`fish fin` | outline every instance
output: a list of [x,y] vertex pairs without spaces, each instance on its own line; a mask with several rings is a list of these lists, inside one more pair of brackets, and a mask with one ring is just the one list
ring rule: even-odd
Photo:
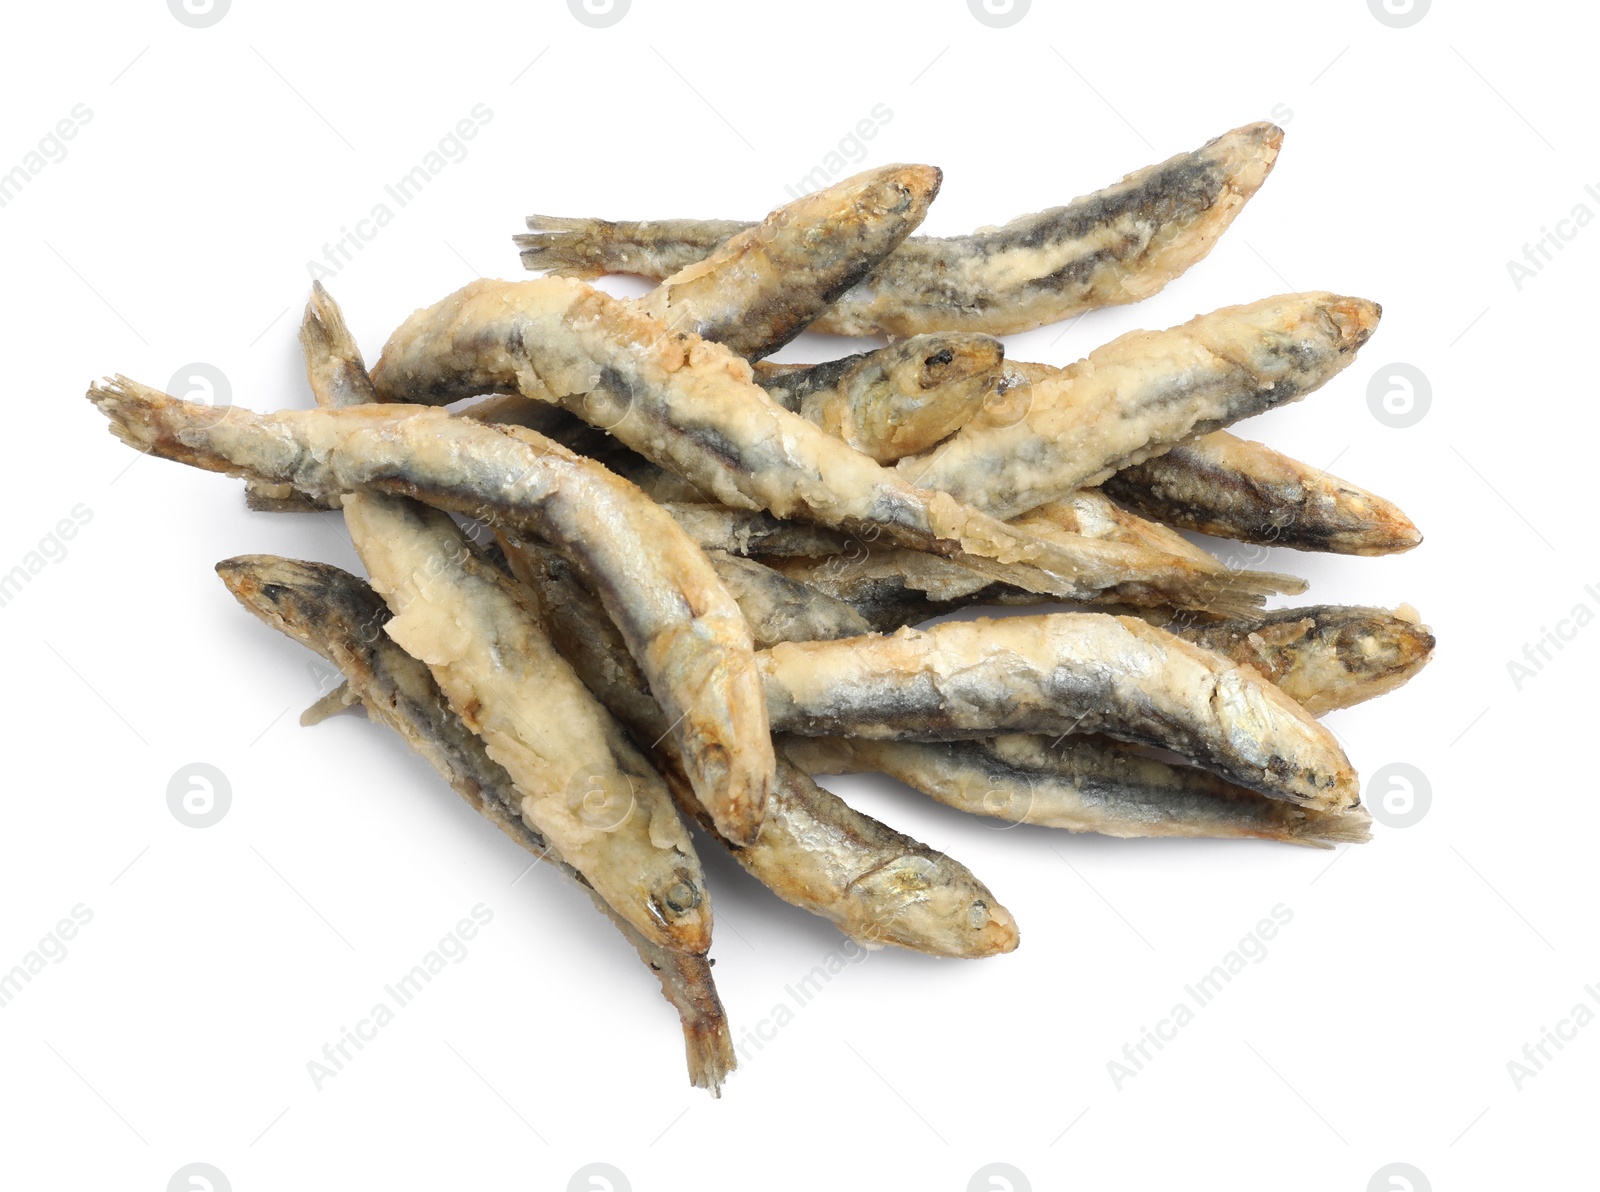
[[292,485],[265,483],[247,479],[245,491],[247,508],[253,511],[275,513],[295,513],[326,512],[330,507],[294,489]]
[[301,714],[300,721],[302,726],[310,727],[322,722],[361,702],[359,697],[351,690],[348,682],[342,682],[316,701]]
[[606,231],[614,226],[607,221],[591,218],[573,218],[532,215],[526,221],[530,233],[514,236],[525,268],[581,279],[603,276],[611,271],[604,245]]

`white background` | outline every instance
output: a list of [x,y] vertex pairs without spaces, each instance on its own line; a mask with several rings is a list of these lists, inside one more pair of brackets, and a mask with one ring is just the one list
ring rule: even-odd
[[[1600,585],[1593,544],[1593,276],[1600,226],[1589,225],[1519,292],[1505,264],[1581,202],[1600,215],[1588,8],[1444,2],[1406,30],[1380,24],[1362,0],[1088,5],[1038,2],[1014,28],[986,28],[961,2],[796,5],[640,0],[616,27],[586,28],[557,0],[442,6],[240,1],[212,28],[186,28],[158,0],[11,6],[0,112],[0,170],[10,169],[80,102],[93,119],[0,213],[9,391],[0,570],[10,569],[81,502],[93,519],[1,614],[10,770],[0,842],[0,969],[18,962],[80,902],[94,919],[0,1014],[0,1183],[13,1187],[160,1190],[185,1163],[213,1163],[236,1189],[563,1187],[584,1163],[613,1163],[636,1190],[911,1186],[960,1192],[984,1163],[1012,1163],[1034,1187],[1361,1190],[1386,1163],[1412,1163],[1436,1190],[1571,1186],[1591,1162],[1600,1025],[1586,1028],[1518,1091],[1506,1066],[1600,982],[1592,925],[1595,783],[1575,751],[1593,736],[1597,628],[1587,628],[1518,692],[1506,664]],[[950,234],[1061,202],[1248,121],[1275,117],[1288,131],[1278,169],[1209,259],[1150,301],[1012,339],[1012,357],[1068,363],[1114,335],[1294,288],[1328,288],[1382,301],[1384,326],[1353,369],[1304,403],[1257,420],[1247,433],[1398,500],[1428,535],[1417,552],[1381,561],[1277,553],[1264,565],[1309,576],[1314,600],[1416,605],[1441,637],[1437,661],[1404,691],[1329,719],[1363,774],[1398,760],[1426,773],[1433,805],[1419,824],[1333,854],[1251,842],[1125,842],[991,827],[880,781],[838,782],[852,802],[966,862],[1018,917],[1024,942],[1015,955],[967,964],[885,952],[849,967],[735,1074],[719,1103],[686,1086],[677,1021],[632,953],[553,872],[522,873],[525,859],[383,730],[354,715],[299,729],[326,671],[237,608],[210,570],[219,558],[258,550],[356,564],[335,520],[246,513],[237,482],[129,455],[80,396],[90,378],[118,371],[163,388],[182,364],[209,362],[253,409],[310,404],[293,334],[315,259],[480,102],[494,115],[469,148],[330,281],[370,359],[403,316],[478,275],[519,276],[511,239],[526,214],[759,217],[880,103],[893,112],[863,161],[941,164],[946,183],[925,230]],[[716,975],[737,1035],[755,1027],[842,939],[824,923],[775,900],[702,839],[717,908]],[[454,965],[320,1093],[305,1066],[479,902],[494,918]],[[1294,920],[1245,973],[1119,1092],[1106,1067],[1278,903]],[[168,778],[196,760],[225,772],[233,804],[220,824],[195,831],[168,813]],[[1416,426],[1391,429],[1368,410],[1367,382],[1393,361],[1423,370],[1433,404]],[[854,345],[817,339],[787,354],[822,359]]]

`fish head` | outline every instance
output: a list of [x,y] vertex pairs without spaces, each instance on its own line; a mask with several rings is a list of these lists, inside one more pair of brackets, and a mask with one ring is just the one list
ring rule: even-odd
[[849,890],[862,911],[851,934],[870,946],[894,944],[953,957],[979,958],[1014,951],[1019,940],[1016,922],[990,891],[963,868],[944,857],[912,853],[901,855],[855,880]]
[[915,336],[900,342],[867,378],[856,398],[858,424],[874,444],[880,445],[873,456],[885,464],[930,448],[969,422],[990,400],[996,398],[1004,380],[1004,346],[998,339],[979,333],[941,332]]

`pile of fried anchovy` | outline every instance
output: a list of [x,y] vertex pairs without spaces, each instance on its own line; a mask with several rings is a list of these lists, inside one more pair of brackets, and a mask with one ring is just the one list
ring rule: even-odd
[[[1325,847],[1369,837],[1353,766],[1315,717],[1396,688],[1428,662],[1435,641],[1411,609],[1320,606],[1264,611],[1267,596],[1305,590],[1296,577],[1233,569],[1177,531],[1305,550],[1372,556],[1411,549],[1421,536],[1394,504],[1222,428],[1314,391],[1350,364],[1381,315],[1376,303],[1319,292],[1282,295],[1121,337],[1066,368],[1009,361],[997,337],[1150,295],[1200,260],[1272,170],[1283,133],[1267,123],[1244,127],[1069,204],[963,237],[913,237],[942,181],[931,166],[884,166],[799,198],[758,223],[530,218],[518,245],[536,280],[478,280],[405,321],[369,373],[336,304],[318,283],[300,332],[317,409],[221,413],[116,376],[87,394],[122,440],[140,451],[245,479],[254,510],[340,510],[368,578],[321,564],[252,554],[218,564],[223,583],[253,614],[331,661],[346,681],[302,718],[308,724],[354,704],[397,732],[508,837],[568,873],[637,950],[682,1018],[692,1083],[717,1093],[736,1058],[709,964],[712,908],[688,819],[780,897],[830,920],[853,940],[966,959],[1006,953],[1019,943],[1014,918],[964,865],[847,806],[814,776],[879,771],[949,806],[1002,820],[1118,836],[1252,837]],[[814,366],[764,362],[806,328],[887,339],[886,347]],[[1065,603],[1093,608],[914,625],[959,609]],[[637,301],[613,297],[581,280],[618,272],[660,281]]]

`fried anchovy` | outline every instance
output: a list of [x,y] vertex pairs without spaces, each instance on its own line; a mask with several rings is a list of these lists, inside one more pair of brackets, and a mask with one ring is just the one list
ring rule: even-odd
[[667,711],[697,793],[730,839],[753,840],[774,774],[770,738],[748,626],[702,552],[658,505],[605,470],[525,428],[488,426],[434,409],[374,405],[259,415],[234,406],[220,423],[208,406],[182,402],[122,378],[92,387],[88,396],[111,421],[113,432],[136,449],[210,470],[281,483],[329,501],[344,493],[371,491],[416,497],[434,506],[540,534],[573,560],[597,592],[649,679],[651,690]]
[[940,170],[924,165],[892,165],[869,170],[787,204],[756,226],[731,236],[704,259],[682,267],[639,304],[676,331],[693,332],[753,361],[778,349],[804,330],[821,312],[879,265],[922,221],[940,186]]
[[1437,639],[1408,605],[1396,610],[1346,606],[1315,606],[1277,610],[1243,619],[1185,625],[1181,616],[1167,627],[1188,641],[1254,670],[1317,716],[1371,699],[1404,685],[1431,660]]
[[707,552],[711,563],[744,614],[758,650],[783,641],[828,640],[871,632],[871,626],[853,607],[799,581],[793,580],[754,560],[714,550]]
[[758,558],[791,579],[808,584],[852,606],[876,625],[904,608],[903,624],[925,609],[924,618],[976,603],[1035,604],[1056,600],[1184,608],[1219,616],[1247,616],[1259,610],[1263,592],[1300,592],[1306,585],[1293,576],[1231,569],[1185,542],[1186,556],[1115,539],[1074,535],[1044,522],[1029,526],[1027,532],[1071,551],[1078,560],[1078,578],[1050,594],[1038,594],[1029,585],[1030,572],[995,562],[973,567],[969,561],[896,549],[870,528],[856,534],[829,531],[752,512],[710,505],[669,502],[663,503],[684,530],[705,549]]
[[[1133,173],[1109,188],[1058,207],[963,237],[912,237],[812,325],[818,330],[848,335],[911,335],[940,330],[961,330],[1003,335],[1025,331],[1093,308],[1145,299],[1202,258],[1270,173],[1282,141],[1282,130],[1264,122],[1232,130],[1197,150]],[[525,267],[582,277],[627,271],[659,279],[679,270],[749,224],[679,220],[622,223],[532,216],[527,221],[531,234],[517,236]]]
[[755,379],[779,405],[799,414],[882,464],[928,449],[959,429],[1000,392],[1004,346],[991,336],[956,332],[942,332],[911,337],[880,349],[811,366],[763,365],[755,369]]
[[[885,773],[948,805],[1005,820],[1113,835],[1263,836],[1302,844],[1366,840],[1371,817],[1359,806],[1335,812],[1317,812],[1255,794],[1190,766],[1173,766],[1106,738],[1011,735],[987,740],[947,742],[884,741],[855,738],[786,738],[782,748],[788,758],[814,774],[871,770]],[[1191,642],[1255,669],[1316,716],[1392,691],[1420,670],[1431,656],[1435,640],[1409,607],[1395,611],[1325,606],[1277,611],[1249,620],[1169,627]]]
[[[961,864],[850,808],[779,754],[779,781],[757,842],[747,847],[727,845],[742,867],[786,901],[829,920],[848,935],[871,946],[890,944],[939,956],[976,958],[1014,950],[1018,939],[1014,920],[988,889]],[[552,638],[587,684],[641,742],[659,739],[665,718],[638,681],[637,670],[608,621],[597,613],[593,600],[558,554],[535,544],[506,540],[508,558],[517,572],[540,596]],[[706,824],[687,785],[673,785],[683,807]],[[673,782],[671,757],[662,760],[662,772]]]
[[812,775],[863,772],[881,772],[950,807],[1000,820],[1126,838],[1147,837],[1259,838],[1320,847],[1369,839],[1370,816],[1363,807],[1323,813],[1257,794],[1192,766],[1173,765],[1140,753],[1137,748],[1101,737],[1043,737],[1015,733],[985,740],[923,742],[835,737],[784,737],[779,752]]
[[943,623],[931,628],[826,642],[784,643],[759,653],[773,729],[808,736],[853,735],[874,738],[979,737],[1011,732],[1056,734],[1100,732],[1129,742],[1170,749],[1247,789],[1321,810],[1348,808],[1360,798],[1356,776],[1331,734],[1259,674],[1135,618],[1092,614],[1057,614]]
[[[1172,530],[1126,512],[1096,490],[1080,490],[1066,498],[1039,507],[1013,522],[1018,527],[1045,539],[1072,543],[1084,558],[1098,556],[1102,564],[1097,583],[1085,582],[1076,599],[1082,603],[1135,605],[1159,609],[1172,603],[1168,593],[1207,594],[1197,602],[1212,611],[1253,602],[1254,584],[1269,585],[1289,594],[1304,590],[1304,583],[1293,576],[1234,571]],[[1048,598],[954,565],[949,560],[908,551],[874,549],[847,538],[823,556],[774,558],[769,563],[782,574],[849,604],[879,630],[895,628],[979,604],[1030,605],[1048,602]],[[1252,585],[1242,597],[1234,588],[1242,577]]]
[[1008,519],[1162,452],[1181,441],[1305,396],[1349,365],[1377,325],[1381,310],[1375,303],[1323,293],[1285,295],[1214,312],[1163,332],[1139,331],[1120,337],[1064,370],[1029,365],[1030,390],[1022,417],[1009,426],[975,420],[933,451],[901,460],[895,467],[907,479]]
[[664,996],[681,1018],[691,1082],[718,1095],[724,1078],[737,1066],[730,1034],[708,961],[703,955],[665,948],[645,937],[609,905],[543,834],[525,823],[511,778],[450,708],[426,666],[412,658],[381,631],[391,614],[381,600],[362,580],[331,566],[264,556],[243,556],[219,563],[216,570],[234,596],[261,620],[321,655],[338,668],[370,717],[394,730],[474,808],[535,857],[548,861],[581,887],[624,936],[659,980]]
[[1147,516],[1184,529],[1252,543],[1314,551],[1370,556],[1408,551],[1422,541],[1420,532],[1398,507],[1383,498],[1259,444],[1219,430],[1116,473],[1101,484],[1102,490]]
[[374,587],[395,614],[384,631],[408,653],[428,665],[452,707],[511,776],[519,793],[521,811],[625,918],[659,945],[704,953],[711,942],[711,908],[698,858],[664,782],[552,645],[540,624],[538,606],[516,583],[477,556],[446,513],[374,493],[345,497],[346,522]]
[[475,282],[431,308],[416,312],[392,337],[372,376],[384,401],[438,403],[517,387],[526,396],[557,401],[726,505],[848,529],[873,528],[901,546],[960,558],[975,569],[1005,568],[1005,581],[1071,598],[1080,564],[1072,550],[1017,531],[942,494],[918,488],[772,400],[752,382],[748,363],[700,337],[672,332],[631,305],[572,280],[554,277],[524,283]]

